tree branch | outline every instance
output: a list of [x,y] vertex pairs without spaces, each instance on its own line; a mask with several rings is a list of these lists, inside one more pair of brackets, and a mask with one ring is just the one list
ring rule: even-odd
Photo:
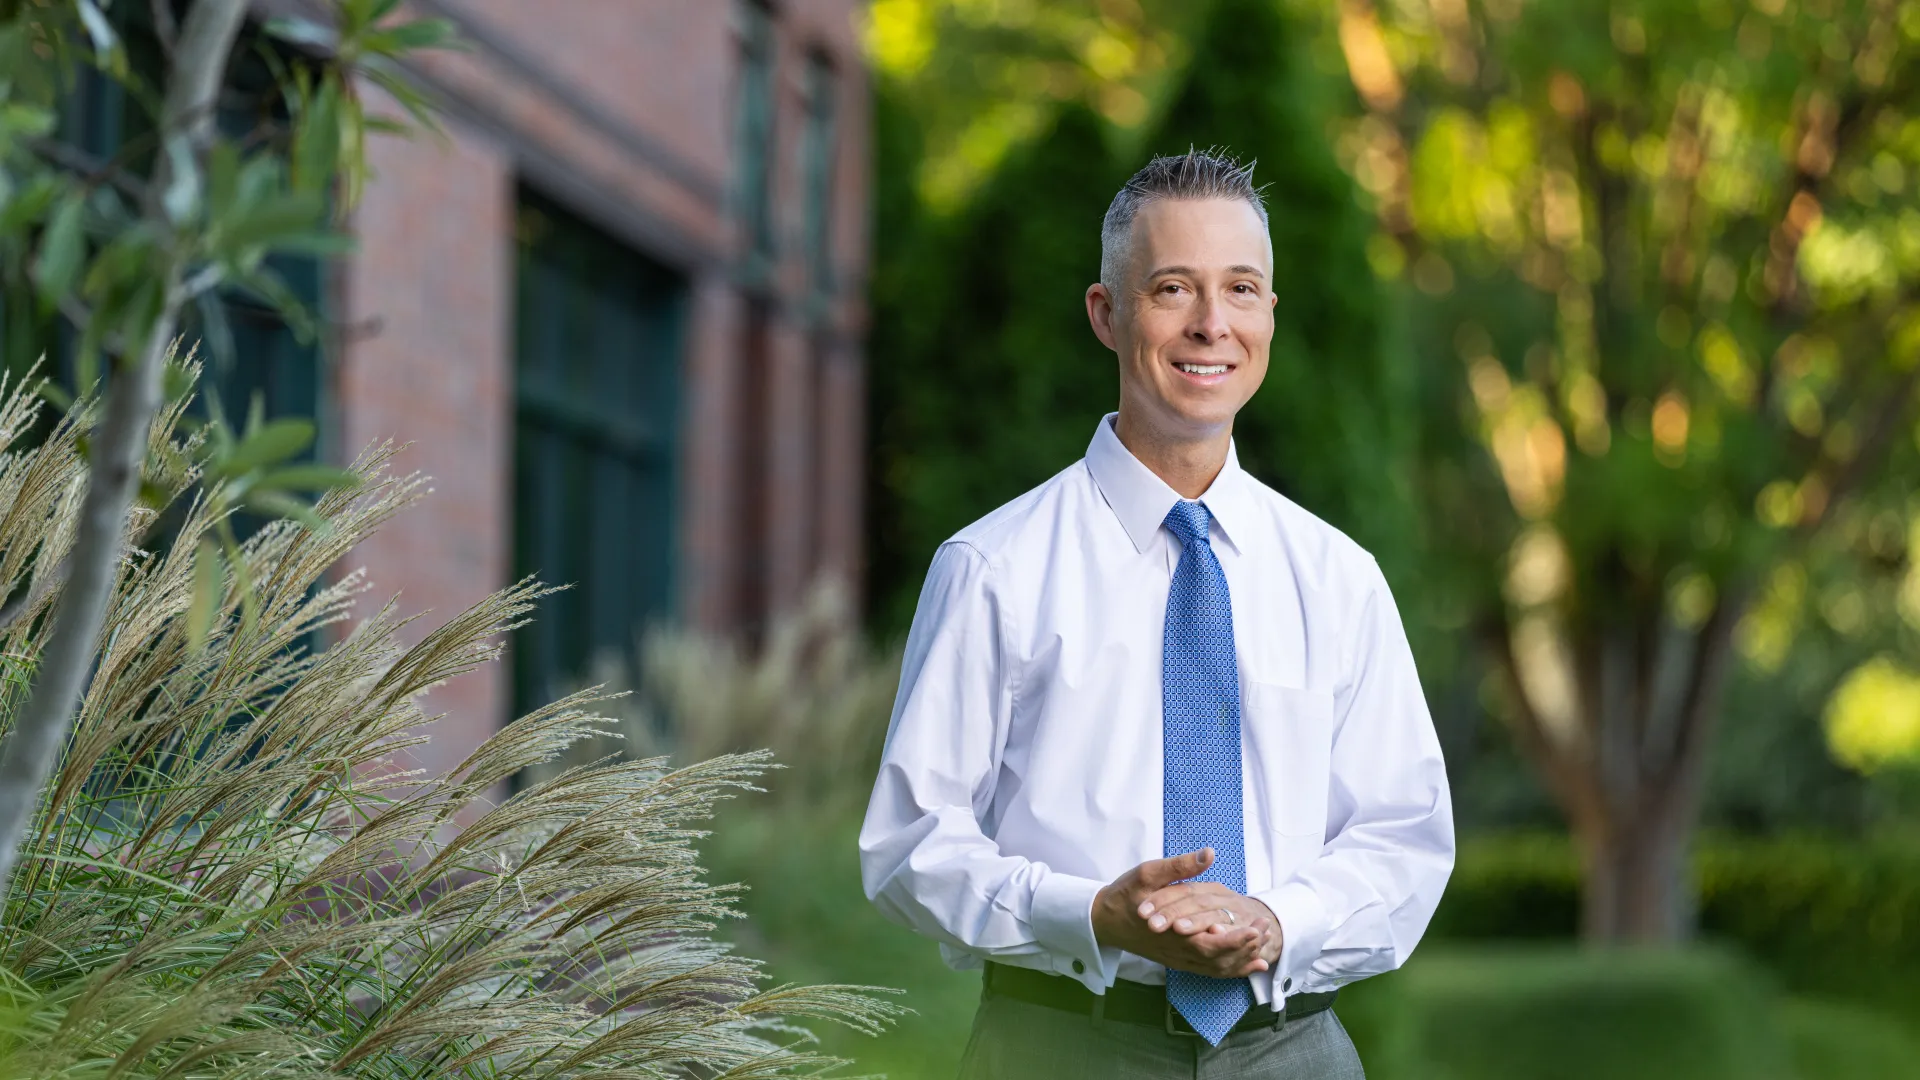
[[104,160],[70,145],[46,137],[32,137],[22,141],[31,153],[59,167],[80,175],[82,183],[91,184],[106,182],[139,204],[147,199],[147,186],[145,182],[128,174],[118,158]]
[[1599,827],[1606,820],[1603,799],[1591,775],[1580,763],[1562,754],[1549,740],[1537,712],[1528,697],[1513,647],[1512,627],[1503,609],[1492,615],[1480,634],[1507,679],[1514,705],[1512,723],[1517,743],[1577,827]]
[[170,60],[174,55],[177,46],[179,29],[172,8],[172,0],[149,0],[156,35],[166,57]]
[[248,7],[247,0],[198,0],[189,11],[178,41],[158,130],[160,148],[143,205],[144,216],[166,237],[162,306],[135,364],[110,384],[102,418],[94,430],[89,478],[70,552],[70,578],[52,612],[52,629],[36,668],[31,691],[0,754],[0,904],[4,899],[21,843],[36,812],[42,789],[67,739],[70,722],[92,664],[109,600],[118,575],[125,524],[144,464],[152,420],[162,401],[162,376],[178,322],[181,254],[162,200],[181,167],[194,168],[213,134],[213,107]]
[[1733,630],[1746,607],[1747,589],[1735,586],[1723,593],[1695,638],[1688,680],[1676,714],[1677,727],[1672,754],[1656,773],[1652,792],[1668,812],[1687,809],[1686,803],[1697,795],[1708,747],[1717,728],[1722,671],[1730,648]]

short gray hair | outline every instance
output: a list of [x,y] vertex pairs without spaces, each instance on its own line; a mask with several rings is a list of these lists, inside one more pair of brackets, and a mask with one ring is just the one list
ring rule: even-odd
[[1117,299],[1119,278],[1124,274],[1135,216],[1143,206],[1159,200],[1224,199],[1244,201],[1255,209],[1264,231],[1269,220],[1260,189],[1252,184],[1253,161],[1243,165],[1223,148],[1214,147],[1202,152],[1191,148],[1185,154],[1156,156],[1126,182],[1111,202],[1102,223],[1100,280]]

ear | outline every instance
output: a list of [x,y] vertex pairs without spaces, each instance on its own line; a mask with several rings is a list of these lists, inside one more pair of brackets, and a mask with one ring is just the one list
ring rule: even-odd
[[1104,284],[1096,283],[1089,287],[1085,295],[1085,302],[1090,323],[1097,338],[1109,349],[1118,352],[1116,338],[1112,324],[1115,308],[1113,297]]

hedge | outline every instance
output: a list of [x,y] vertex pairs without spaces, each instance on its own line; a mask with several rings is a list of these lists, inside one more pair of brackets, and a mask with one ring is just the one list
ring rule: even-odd
[[[1697,844],[1693,865],[1702,938],[1735,945],[1770,971],[1791,993],[1868,1001],[1920,1020],[1920,844],[1905,837],[1855,841],[1808,835],[1761,838],[1708,835]],[[1429,934],[1436,941],[1571,938],[1578,932],[1580,877],[1577,857],[1565,836],[1528,833],[1463,837],[1457,867]]]
[[1343,991],[1339,1012],[1361,1047],[1370,1077],[1381,1080],[1614,1080],[1830,1080],[1827,1075],[1803,1076],[1779,1027],[1770,980],[1742,957],[1719,949],[1592,952],[1567,945],[1516,944],[1444,948],[1424,953],[1399,974]]
[[1920,1080],[1920,1039],[1900,1021],[1868,1007],[1782,996],[1776,980],[1738,951],[1712,946],[1670,950],[1587,950],[1562,942],[1454,942],[1423,949],[1404,970],[1343,989],[1336,1011],[1356,1042],[1371,1080],[1826,1080]]

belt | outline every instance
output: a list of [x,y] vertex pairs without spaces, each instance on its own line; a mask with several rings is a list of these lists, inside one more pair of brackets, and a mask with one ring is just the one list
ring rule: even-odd
[[[1073,979],[1036,970],[987,962],[983,983],[984,996],[1002,996],[1058,1010],[1162,1029],[1169,1034],[1199,1035],[1169,1001],[1163,986],[1118,979],[1103,995],[1097,995]],[[1290,995],[1284,999],[1284,1012],[1260,1005],[1250,1009],[1230,1031],[1279,1028],[1287,1020],[1297,1020],[1332,1007],[1338,991],[1323,993]]]

